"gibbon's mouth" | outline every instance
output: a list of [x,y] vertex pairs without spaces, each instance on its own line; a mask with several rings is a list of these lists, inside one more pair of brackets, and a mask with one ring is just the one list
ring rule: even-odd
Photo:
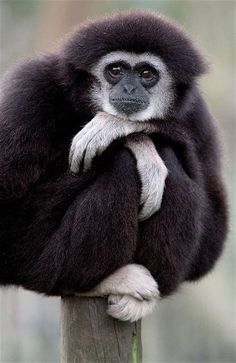
[[112,98],[111,101],[115,103],[117,102],[118,103],[136,104],[143,105],[147,105],[147,102],[143,101],[139,99],[122,98]]
[[111,98],[110,101],[116,109],[119,112],[123,113],[127,115],[131,115],[132,114],[146,109],[147,108],[149,103],[137,98],[125,98],[121,97],[123,98]]

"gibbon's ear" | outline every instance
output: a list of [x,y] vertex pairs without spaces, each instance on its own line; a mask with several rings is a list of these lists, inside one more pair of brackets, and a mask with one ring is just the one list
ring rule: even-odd
[[[88,106],[91,102],[90,95],[90,90],[92,86],[96,81],[93,75],[87,71],[75,66],[72,62],[68,62],[63,68],[63,74],[62,83],[68,96],[77,112],[88,112]],[[88,116],[92,118],[92,115]]]
[[90,82],[92,81],[94,77],[93,78],[92,74],[85,70],[78,67],[76,67],[76,65],[71,62],[68,62],[67,65],[67,73],[70,79],[74,82],[78,81],[81,83]]

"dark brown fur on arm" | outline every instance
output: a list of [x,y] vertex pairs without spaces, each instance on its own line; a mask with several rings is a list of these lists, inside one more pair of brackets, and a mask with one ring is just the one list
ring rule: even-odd
[[[128,151],[124,150],[117,153],[107,169],[93,179],[89,175],[71,177],[67,175],[56,182],[37,186],[27,199],[26,209],[31,215],[30,221],[20,243],[11,250],[19,266],[15,278],[18,283],[28,288],[50,294],[58,294],[68,291],[85,291],[91,289],[116,269],[132,261],[136,248],[137,241],[139,184],[136,175],[135,162]],[[26,214],[24,221],[28,219]]]

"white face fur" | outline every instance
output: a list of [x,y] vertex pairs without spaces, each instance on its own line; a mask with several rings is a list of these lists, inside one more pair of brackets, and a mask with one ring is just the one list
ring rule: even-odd
[[[166,117],[170,108],[174,100],[173,80],[165,64],[161,59],[161,58],[150,53],[146,53],[138,54],[121,51],[114,51],[102,57],[96,65],[92,68],[91,73],[95,76],[98,81],[98,85],[94,85],[91,91],[91,96],[92,102],[98,110],[133,121],[147,121],[153,118],[158,118],[162,119]],[[109,96],[112,86],[104,77],[104,70],[108,64],[114,63],[122,61],[128,63],[132,67],[141,62],[146,62],[152,65],[159,73],[159,81],[152,87],[148,89],[149,97],[149,106],[144,110],[135,112],[130,115],[121,114],[109,101]]]

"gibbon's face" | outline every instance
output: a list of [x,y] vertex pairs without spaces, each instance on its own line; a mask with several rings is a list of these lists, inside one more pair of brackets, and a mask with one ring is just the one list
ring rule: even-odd
[[173,81],[164,62],[158,57],[149,53],[138,54],[120,51],[114,51],[102,57],[96,65],[92,69],[92,73],[99,82],[93,86],[91,94],[92,101],[99,110],[134,121],[146,121],[155,118],[165,118],[173,103],[174,97],[174,92]]

